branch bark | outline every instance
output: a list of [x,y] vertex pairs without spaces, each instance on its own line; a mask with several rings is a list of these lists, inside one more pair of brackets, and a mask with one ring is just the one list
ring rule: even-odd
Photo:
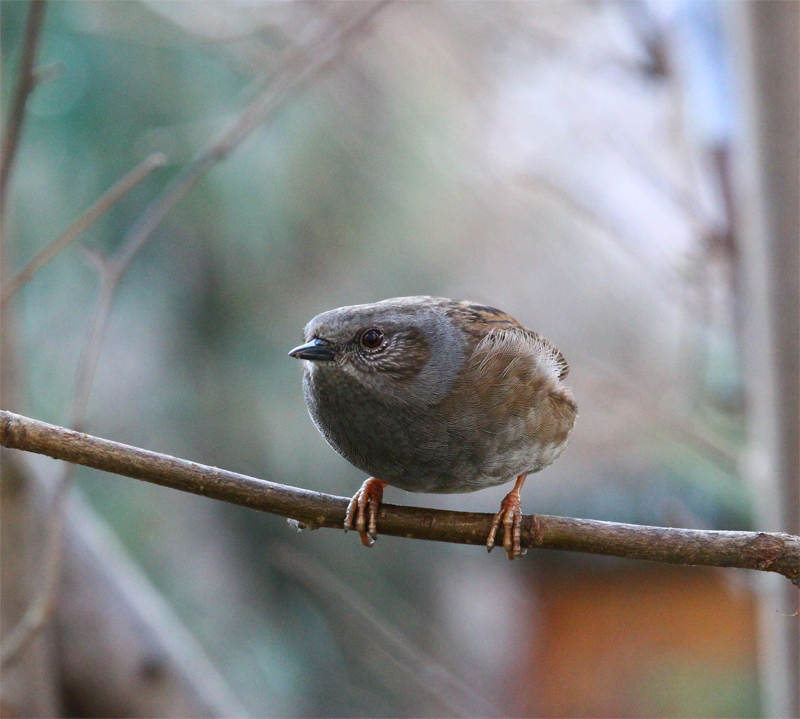
[[[348,499],[274,483],[95,437],[0,410],[0,445],[7,447],[42,454],[58,459],[287,517],[308,528],[342,528]],[[555,549],[680,564],[746,568],[780,573],[800,587],[800,537],[783,533],[699,530],[636,525],[542,515],[528,515],[523,519],[522,547]],[[378,533],[417,539],[483,545],[488,535],[492,515],[381,504]]]

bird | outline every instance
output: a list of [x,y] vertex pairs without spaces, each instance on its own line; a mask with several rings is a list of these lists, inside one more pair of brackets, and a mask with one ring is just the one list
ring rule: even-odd
[[355,467],[370,475],[349,503],[343,528],[356,528],[364,546],[372,546],[377,536],[378,509],[387,485],[412,492],[431,493],[467,493],[517,480],[494,516],[486,545],[491,552],[499,527],[503,525],[503,547],[511,560],[523,554],[520,543],[522,521],[520,492],[527,476],[549,466],[561,455],[570,440],[578,411],[571,389],[562,384],[570,369],[563,355],[553,345],[503,311],[480,303],[428,296],[412,296],[336,308],[317,315],[304,328],[304,343],[288,352],[290,356],[303,361],[303,393],[311,419],[330,446]]

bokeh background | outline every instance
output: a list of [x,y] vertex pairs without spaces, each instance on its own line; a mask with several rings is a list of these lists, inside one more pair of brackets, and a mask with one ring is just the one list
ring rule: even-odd
[[[287,357],[311,316],[334,307],[405,295],[432,294],[497,305],[551,340],[567,357],[580,415],[572,443],[559,462],[526,483],[523,511],[682,527],[796,532],[797,381],[785,368],[796,364],[796,232],[779,224],[796,191],[796,86],[797,2],[727,3],[698,0],[607,2],[397,2],[375,8],[362,2],[124,1],[48,2],[39,49],[40,82],[30,99],[4,207],[3,272],[7,279],[142,159],[158,151],[168,160],[12,297],[4,309],[4,408],[62,426],[74,417],[75,382],[101,286],[98,268],[189,165],[275,85],[288,87],[261,120],[172,207],[133,259],[118,286],[92,383],[85,428],[92,434],[287,484],[349,497],[364,478],[325,444],[305,412],[299,363]],[[383,537],[367,552],[354,535],[326,530],[296,533],[280,518],[81,468],[67,513],[67,535],[54,620],[36,641],[37,671],[23,660],[3,678],[3,716],[320,716],[743,717],[796,715],[796,598],[779,582],[741,570],[700,569],[536,551],[511,564],[501,552]],[[5,525],[34,515],[29,536],[4,532],[5,634],[40,586],[60,466],[43,458],[7,459],[3,487]],[[13,97],[30,3],[2,1],[3,118]],[[469,495],[421,496],[387,489],[388,502],[494,513],[508,486]],[[12,473],[35,501],[8,490]],[[291,85],[307,66],[318,68],[302,85]]]

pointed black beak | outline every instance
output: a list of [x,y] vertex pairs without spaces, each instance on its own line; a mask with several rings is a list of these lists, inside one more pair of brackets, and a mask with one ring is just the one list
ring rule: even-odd
[[329,341],[316,338],[309,342],[295,348],[288,353],[290,357],[313,361],[333,361],[336,357],[336,351],[330,347]]

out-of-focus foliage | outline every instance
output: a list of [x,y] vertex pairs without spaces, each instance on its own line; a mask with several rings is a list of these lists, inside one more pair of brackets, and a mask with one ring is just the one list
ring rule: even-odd
[[[715,5],[686,3],[398,3],[383,10],[330,72],[296,95],[175,206],[126,275],[117,298],[91,399],[90,431],[112,439],[290,484],[348,496],[364,478],[326,446],[308,419],[300,390],[300,366],[286,356],[308,319],[324,309],[400,295],[437,294],[498,305],[550,339],[567,356],[581,413],[573,443],[556,465],[527,482],[525,510],[677,526],[748,528],[748,499],[735,472],[741,437],[741,389],[733,323],[732,256],[724,242],[728,221],[715,154],[727,142],[725,94],[711,108],[695,101],[726,72]],[[369,553],[352,536],[328,531],[295,535],[281,519],[83,470],[79,482],[204,644],[249,709],[257,716],[476,715],[511,711],[536,613],[535,586],[548,581],[534,561],[510,563],[472,548],[440,546],[383,537]],[[49,4],[40,60],[63,68],[33,96],[11,188],[5,263],[15,270],[148,152],[164,151],[170,161],[85,234],[84,245],[108,253],[173,175],[224,129],[278,71],[284,52],[313,44],[365,7],[359,3],[213,2],[77,2]],[[93,268],[76,245],[51,262],[15,299],[19,350],[27,380],[21,412],[49,422],[65,423],[78,360],[98,286]],[[746,715],[753,707],[753,689],[735,707],[716,699],[730,675],[693,687],[699,705],[686,706],[684,674],[666,657],[663,672],[655,668],[640,704],[643,715]],[[3,101],[12,89],[27,4],[2,4]],[[466,496],[430,498],[387,490],[387,501],[494,512],[507,487]],[[398,639],[373,631],[372,620]]]

